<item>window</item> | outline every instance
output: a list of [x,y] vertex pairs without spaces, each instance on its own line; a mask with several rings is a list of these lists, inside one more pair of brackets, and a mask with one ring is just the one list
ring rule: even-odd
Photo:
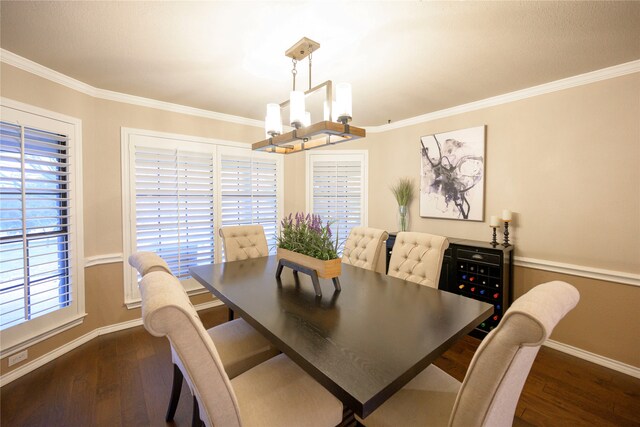
[[213,153],[190,151],[183,149],[166,149],[135,146],[135,201],[136,251],[148,251],[155,252],[167,262],[175,276],[181,279],[189,277],[188,267],[214,261],[214,173],[213,164],[215,160]]
[[278,158],[272,155],[259,157],[254,152],[252,156],[248,156],[245,150],[232,152],[227,149],[221,155],[221,187],[221,226],[229,226],[259,224],[264,227],[270,254],[275,254],[276,242],[280,217],[278,206]]
[[[223,226],[260,224],[264,226],[269,245],[275,247],[278,220],[281,216],[282,172],[282,159],[277,155],[253,152],[243,144],[124,128],[122,137],[123,169],[123,203],[125,258],[137,251],[154,251],[165,260],[189,293],[203,292],[202,287],[189,275],[189,267],[223,261],[222,245],[217,230]],[[140,296],[137,287],[138,276],[136,271],[125,263],[125,302],[130,308],[139,306]]]
[[80,121],[3,99],[2,118],[0,125],[0,270],[0,328],[3,332],[3,351],[37,338],[84,317],[82,257],[81,236],[77,235],[81,228],[79,184],[80,180]]
[[323,221],[331,221],[331,228],[333,235],[337,236],[339,245],[339,254],[341,254],[344,243],[353,227],[367,225],[367,206],[366,202],[367,186],[367,172],[368,156],[366,151],[339,151],[325,151],[307,152],[307,211],[320,215]]

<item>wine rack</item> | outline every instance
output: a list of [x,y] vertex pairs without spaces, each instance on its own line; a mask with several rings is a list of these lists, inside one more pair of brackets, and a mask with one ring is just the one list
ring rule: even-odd
[[[498,325],[504,313],[512,301],[513,289],[513,246],[492,245],[492,243],[469,240],[449,238],[449,248],[445,251],[439,284],[440,289],[489,303],[494,305],[494,313],[480,324],[470,335],[482,338]],[[391,233],[387,242],[387,267],[395,239],[395,233]]]

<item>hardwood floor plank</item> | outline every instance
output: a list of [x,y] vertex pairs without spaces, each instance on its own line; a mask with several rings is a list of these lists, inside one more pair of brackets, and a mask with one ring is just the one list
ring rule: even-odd
[[[95,410],[97,384],[98,380],[96,375],[97,371],[98,360],[100,356],[98,342],[93,342],[88,345],[81,360],[73,363],[75,372],[71,386],[71,392],[69,398],[71,405],[66,412],[67,425],[78,426],[90,425],[93,419],[93,414]],[[82,401],[83,405],[76,405],[72,402]]]
[[163,370],[167,365],[167,361],[158,359],[153,357],[147,357],[143,359],[139,359],[140,370],[144,392],[144,399],[146,406],[148,419],[152,425],[160,425],[164,424],[164,420],[167,407],[167,400],[158,398],[156,393],[149,392],[153,390],[167,390],[167,397],[169,394],[169,388],[164,382],[159,372]]
[[[59,358],[56,362],[56,367],[54,371],[54,381],[43,390],[35,390],[35,395],[33,398],[46,402],[49,409],[46,418],[50,424],[55,426],[66,425],[68,412],[73,404],[71,400],[71,394],[73,382],[76,372],[73,356],[68,353]],[[44,426],[48,424],[36,424]],[[89,346],[90,342],[84,345]],[[81,361],[77,359],[77,364]]]
[[[191,426],[192,396],[184,381],[183,387],[174,422],[165,423],[164,419],[170,392],[172,377],[170,348],[166,338],[152,337],[141,326],[99,337],[38,369],[0,388],[0,419],[3,427],[24,426],[46,427],[67,426],[96,426],[100,427],[159,426],[186,427]],[[517,406],[514,426],[640,426],[640,380],[556,351],[543,347],[534,363]],[[434,363],[459,380],[463,379],[469,364],[480,342],[472,337],[464,337]],[[227,310],[223,306],[199,313],[206,328],[227,321]]]
[[[118,369],[121,380],[120,401],[122,420],[122,424],[126,426],[150,426],[144,399],[144,390],[135,349],[132,351],[124,351],[119,355],[118,362]],[[136,330],[133,335],[138,335]],[[121,342],[117,344],[120,346]]]
[[617,425],[609,420],[599,418],[569,402],[550,396],[525,395],[523,394],[520,399],[525,403],[526,408],[522,416],[523,420],[540,427],[575,426],[591,426],[610,427]]
[[93,425],[100,426],[121,426],[121,397],[120,392],[121,388],[120,379],[120,375],[116,353],[116,342],[115,338],[104,336],[99,348],[102,355],[99,359],[96,369],[97,381],[96,396],[96,400]]

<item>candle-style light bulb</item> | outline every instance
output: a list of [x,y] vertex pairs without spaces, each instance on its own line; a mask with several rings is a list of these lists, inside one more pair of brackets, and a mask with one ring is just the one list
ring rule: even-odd
[[282,134],[282,124],[280,106],[274,103],[268,103],[267,106],[267,112],[265,120],[265,130],[268,137],[271,137]]
[[339,83],[336,88],[336,115],[338,118],[338,122],[346,124],[352,119],[352,94],[351,85],[348,83]]

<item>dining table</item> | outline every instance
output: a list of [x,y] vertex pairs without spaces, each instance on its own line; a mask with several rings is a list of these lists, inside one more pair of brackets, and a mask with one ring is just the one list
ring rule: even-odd
[[321,280],[322,297],[316,296],[310,277],[285,268],[280,277],[276,278],[278,263],[276,256],[190,267],[190,274],[215,296],[257,330],[360,417],[364,419],[461,338],[493,313],[493,306],[487,303],[343,263],[340,276],[341,290],[336,290],[331,280]]

